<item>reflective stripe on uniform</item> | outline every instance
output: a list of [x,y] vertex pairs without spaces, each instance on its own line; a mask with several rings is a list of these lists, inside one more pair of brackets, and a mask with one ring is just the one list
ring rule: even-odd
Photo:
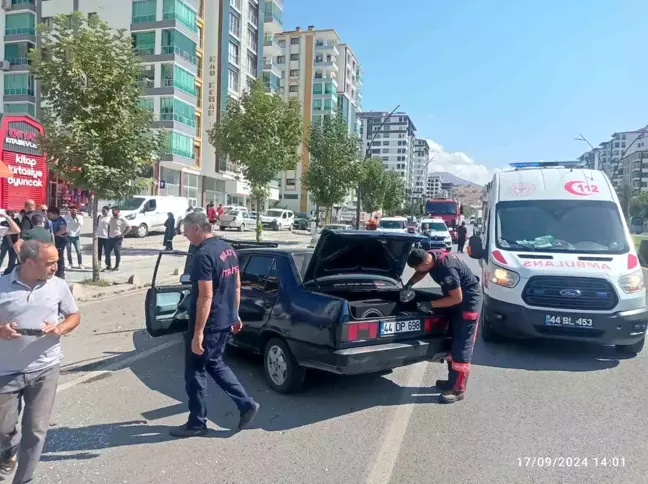
[[464,363],[453,361],[452,362],[452,369],[460,373],[466,373],[470,371],[470,363]]

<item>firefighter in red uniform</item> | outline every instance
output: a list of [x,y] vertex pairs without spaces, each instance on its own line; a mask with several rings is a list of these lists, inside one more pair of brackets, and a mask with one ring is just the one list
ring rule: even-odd
[[408,289],[428,275],[441,286],[444,298],[432,301],[432,308],[448,308],[450,321],[448,331],[451,341],[448,359],[449,380],[437,380],[436,385],[443,392],[440,396],[440,403],[454,403],[463,399],[466,388],[477,330],[482,298],[479,280],[465,263],[456,254],[427,252],[419,247],[410,252],[407,263],[416,271],[407,284]]

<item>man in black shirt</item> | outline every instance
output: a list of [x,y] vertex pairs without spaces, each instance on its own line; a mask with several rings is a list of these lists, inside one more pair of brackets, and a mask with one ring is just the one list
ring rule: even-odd
[[436,386],[444,391],[440,397],[440,403],[453,403],[463,399],[469,373],[481,307],[482,297],[479,280],[465,263],[456,255],[445,252],[437,254],[418,248],[410,252],[407,264],[417,271],[407,284],[409,288],[428,275],[441,286],[444,298],[432,301],[432,308],[449,308],[450,323],[448,328],[451,339],[451,346],[448,361],[449,380],[437,380]]
[[184,217],[184,234],[194,248],[190,267],[192,289],[191,293],[189,329],[187,333],[185,368],[185,381],[190,413],[187,423],[172,430],[171,434],[178,437],[188,437],[204,435],[207,431],[207,373],[232,399],[240,411],[239,429],[245,428],[257,414],[260,405],[249,396],[230,368],[224,363],[223,354],[229,333],[238,333],[243,326],[238,314],[240,301],[240,282],[238,257],[231,245],[213,236],[211,225],[205,213],[193,212]]

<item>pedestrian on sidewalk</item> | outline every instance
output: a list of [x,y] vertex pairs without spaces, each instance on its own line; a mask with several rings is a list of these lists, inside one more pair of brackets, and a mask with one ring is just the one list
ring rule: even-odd
[[32,228],[31,217],[36,212],[36,205],[33,199],[27,199],[24,203],[24,209],[20,211],[21,220],[20,225],[21,233]]
[[50,207],[47,212],[50,223],[51,231],[54,237],[54,242],[55,246],[59,252],[60,258],[57,273],[56,271],[56,276],[65,280],[65,263],[64,254],[67,243],[67,225],[65,219],[61,216],[59,208],[55,207]]
[[35,240],[45,243],[54,243],[54,238],[52,232],[44,227],[45,218],[40,213],[34,213],[31,219],[33,226],[33,228],[24,232],[16,242],[14,246],[16,253],[19,253],[21,247],[26,241]]
[[[121,260],[121,250],[124,237],[130,230],[130,226],[125,218],[120,215],[120,211],[118,207],[114,207],[112,210],[112,217],[110,218],[108,230],[108,248],[106,252],[106,267],[104,271],[112,270],[118,272]],[[113,269],[111,262],[111,254],[113,251],[115,255],[115,265]]]
[[48,214],[47,216],[48,211],[48,207],[46,204],[42,204],[38,206],[38,209],[36,213],[40,213],[44,218],[44,225],[45,229],[50,230],[51,230],[50,222],[48,219]]
[[[15,470],[13,484],[31,483],[43,448],[55,399],[61,356],[60,337],[69,333],[80,324],[80,316],[76,303],[66,283],[54,275],[58,268],[59,252],[53,244],[33,240],[24,242],[20,251],[21,264],[11,273],[0,278],[0,475],[9,475]],[[23,408],[22,421],[18,419]],[[64,319],[58,323],[60,314]]]
[[218,217],[214,202],[212,200],[207,206],[207,214],[209,221],[212,226],[216,225]]
[[238,257],[231,245],[212,235],[210,223],[205,213],[196,212],[186,216],[184,234],[193,246],[197,246],[191,265],[191,280],[192,284],[189,327],[186,337],[185,352],[185,385],[189,400],[189,415],[187,423],[171,430],[171,435],[178,437],[200,436],[207,433],[207,373],[234,402],[240,411],[239,429],[244,429],[258,413],[259,404],[249,396],[230,368],[224,363],[223,354],[229,333],[238,333],[243,327],[239,316],[240,282]]
[[21,231],[19,225],[20,221],[14,217],[14,211],[8,211],[6,212],[0,212],[0,227],[6,227],[7,229],[0,245],[0,265],[1,267],[5,257],[8,255],[8,266],[6,273],[12,272],[17,263],[17,249],[15,249],[15,245]]
[[73,268],[72,253],[72,247],[74,247],[77,256],[78,266],[79,269],[84,269],[82,262],[82,257],[80,243],[81,230],[83,226],[83,216],[77,212],[77,208],[73,206],[70,209],[70,213],[64,217],[67,225],[67,257],[70,268]]
[[98,258],[100,266],[102,262],[102,257],[104,253],[108,254],[109,229],[109,225],[111,218],[109,211],[110,210],[108,206],[104,206],[101,210],[101,214],[97,215],[97,228],[98,250]]
[[172,212],[168,212],[168,217],[164,224],[165,226],[164,240],[165,250],[173,251],[173,240],[176,231],[175,228],[176,227],[174,215]]

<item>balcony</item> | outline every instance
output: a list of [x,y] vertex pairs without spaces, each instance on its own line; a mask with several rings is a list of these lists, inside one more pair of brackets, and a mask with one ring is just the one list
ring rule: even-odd
[[281,78],[282,72],[281,68],[274,62],[270,61],[264,60],[263,65],[263,70],[271,72],[277,76],[277,77]]
[[332,41],[328,41],[316,40],[315,45],[315,50],[319,52],[327,52],[338,57],[339,53],[336,43]]
[[35,0],[12,0],[9,2],[3,1],[3,6],[5,2],[11,4],[4,8],[9,11],[13,11],[28,10],[32,12],[36,13],[36,4]]
[[321,57],[316,56],[314,64],[316,68],[318,68],[326,70],[330,69],[336,72],[338,71],[337,61],[333,58],[329,58]]
[[278,41],[274,36],[270,35],[266,35],[264,38],[264,47],[270,47],[279,51],[281,50],[281,46]]

